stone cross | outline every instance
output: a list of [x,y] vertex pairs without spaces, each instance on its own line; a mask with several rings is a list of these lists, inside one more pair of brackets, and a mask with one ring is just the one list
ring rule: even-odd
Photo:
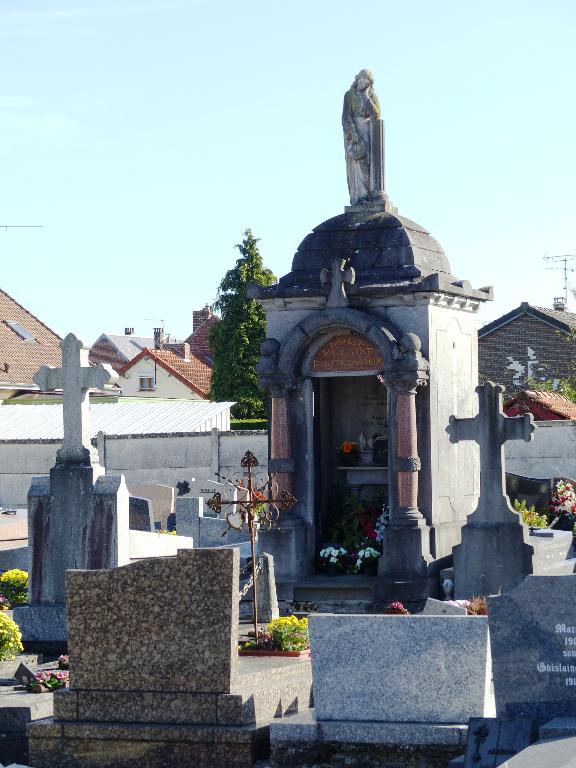
[[529,443],[533,438],[534,426],[532,414],[513,417],[507,417],[502,411],[502,399],[503,387],[489,381],[475,389],[479,398],[479,413],[473,418],[459,418],[451,416],[447,431],[453,444],[463,440],[475,440],[480,448],[480,496],[477,509],[473,514],[476,522],[509,522],[516,517],[505,492],[504,445],[508,440],[523,440]]
[[349,266],[348,260],[342,259],[337,259],[332,262],[330,269],[323,268],[320,273],[320,281],[321,285],[330,285],[330,293],[327,300],[327,307],[344,307],[348,306],[345,284],[352,285],[355,281],[355,271],[353,267]]
[[62,350],[62,368],[43,366],[34,374],[33,379],[42,391],[63,390],[63,415],[64,437],[63,446],[57,453],[56,463],[73,464],[90,464],[89,401],[88,393],[90,389],[101,389],[113,376],[110,367],[99,364],[93,367],[88,366],[88,351],[74,334],[70,333],[59,343]]

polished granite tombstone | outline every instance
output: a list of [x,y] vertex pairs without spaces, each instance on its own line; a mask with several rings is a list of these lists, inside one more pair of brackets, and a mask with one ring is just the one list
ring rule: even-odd
[[530,575],[513,590],[503,595],[488,598],[490,635],[491,642],[496,706],[498,716],[534,718],[541,723],[556,717],[576,716],[576,615],[574,607],[576,600],[576,579],[572,576],[540,576]]
[[38,768],[88,768],[105,765],[109,768],[147,768],[200,766],[208,768],[225,765],[243,767],[267,755],[269,741],[268,720],[310,706],[311,674],[309,659],[237,657],[239,554],[233,547],[180,551],[176,557],[143,561],[110,571],[69,571],[67,577],[70,672],[70,690],[54,693],[54,718],[29,729],[31,763]]

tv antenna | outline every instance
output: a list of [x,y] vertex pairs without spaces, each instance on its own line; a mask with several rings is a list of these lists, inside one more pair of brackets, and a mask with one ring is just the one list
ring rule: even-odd
[[6,232],[8,228],[43,228],[43,225],[14,225],[0,224],[0,228],[5,230]]
[[554,255],[550,256],[546,255],[543,257],[545,261],[552,262],[555,264],[562,264],[562,266],[554,266],[546,267],[547,269],[562,270],[564,274],[564,292],[566,305],[568,300],[568,272],[576,272],[576,267],[568,267],[568,262],[572,262],[576,260],[576,255],[570,255]]

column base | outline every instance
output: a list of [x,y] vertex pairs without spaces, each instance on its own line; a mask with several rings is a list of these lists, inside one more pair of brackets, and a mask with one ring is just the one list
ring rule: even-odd
[[388,603],[396,599],[414,601],[423,600],[430,595],[431,587],[429,573],[429,566],[433,559],[430,553],[430,545],[429,540],[430,530],[426,524],[422,525],[418,522],[414,524],[401,526],[394,525],[386,529],[382,543],[383,553],[380,559],[378,578],[374,593],[375,604]]

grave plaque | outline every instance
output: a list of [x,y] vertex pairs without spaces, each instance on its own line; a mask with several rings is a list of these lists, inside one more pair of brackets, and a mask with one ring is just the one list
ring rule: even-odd
[[383,362],[379,352],[370,341],[357,334],[347,334],[333,337],[322,346],[316,353],[312,362],[311,373],[321,372],[344,371],[381,371],[383,367]]
[[501,596],[489,597],[489,620],[496,705],[498,717],[528,717],[543,722],[556,717],[576,716],[576,580],[573,576],[540,576],[530,575],[513,590]]

